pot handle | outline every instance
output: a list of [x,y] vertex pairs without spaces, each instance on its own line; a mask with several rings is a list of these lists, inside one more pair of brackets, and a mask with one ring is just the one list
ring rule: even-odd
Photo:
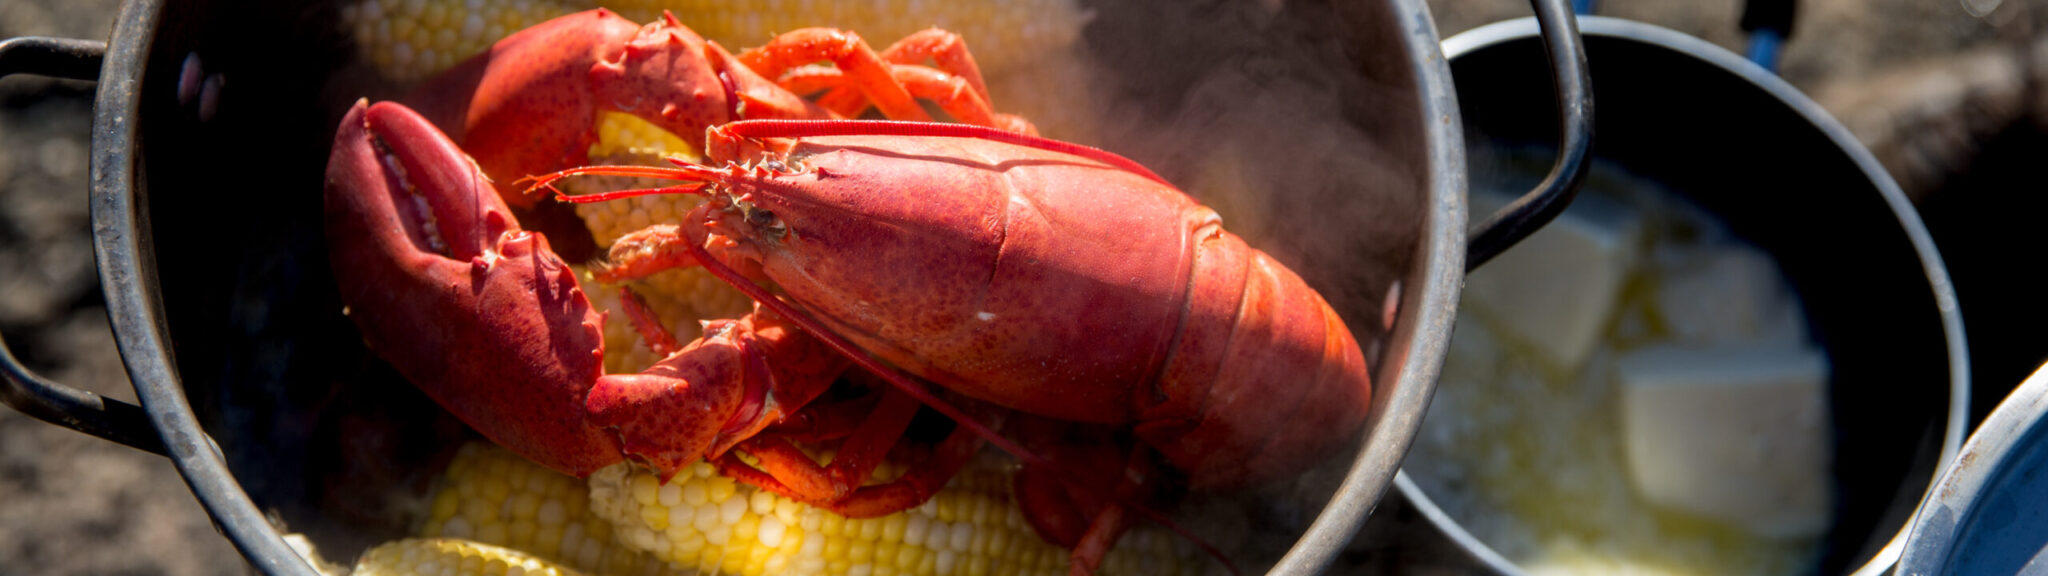
[[1471,272],[1550,222],[1569,205],[1583,179],[1592,139],[1593,98],[1584,49],[1571,6],[1566,0],[1531,0],[1553,74],[1560,113],[1561,145],[1551,171],[1537,187],[1472,227],[1468,234],[1466,272]]
[[[45,379],[23,366],[0,337],[0,392],[0,402],[30,416],[148,452],[167,455],[161,436],[142,408]],[[20,73],[79,80],[97,80],[106,46],[105,42],[38,37],[21,37],[0,41],[0,77]]]

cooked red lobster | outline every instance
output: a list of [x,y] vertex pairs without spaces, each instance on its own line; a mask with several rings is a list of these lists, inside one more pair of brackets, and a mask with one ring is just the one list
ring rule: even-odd
[[[403,105],[358,103],[339,127],[327,175],[328,236],[341,293],[370,346],[445,407],[492,440],[553,469],[580,476],[630,457],[667,475],[697,459],[711,459],[736,478],[853,516],[881,515],[920,504],[985,441],[997,442],[1026,461],[1017,495],[1043,536],[1075,549],[1076,570],[1089,570],[1148,499],[1132,493],[1155,489],[1158,465],[1195,490],[1242,486],[1292,475],[1353,437],[1366,416],[1372,388],[1360,347],[1337,313],[1296,274],[1222,228],[1218,215],[1134,162],[1100,150],[980,126],[908,122],[703,120],[709,166],[578,168],[533,176],[535,188],[575,174],[625,174],[681,180],[677,187],[580,197],[578,202],[657,192],[701,194],[708,200],[680,220],[630,235],[613,246],[600,280],[621,280],[676,266],[703,266],[758,301],[753,315],[719,323],[642,374],[602,374],[601,312],[591,308],[571,271],[540,234],[521,229],[488,174],[502,149],[478,143],[485,125],[468,124],[464,147]],[[846,406],[812,406],[851,364],[888,380],[878,404],[864,404],[831,464],[819,465],[790,443],[799,424],[846,420]],[[905,430],[922,404],[961,423],[923,465],[888,485],[859,486]],[[494,92],[512,85],[547,92],[549,84],[498,84],[495,71],[453,93],[475,90],[471,103],[518,99]],[[1127,452],[1069,440],[1071,430],[1118,430],[1139,444]],[[530,146],[555,149],[588,135],[524,130]],[[998,407],[1023,413],[1000,435]],[[674,83],[645,90],[670,96]]]

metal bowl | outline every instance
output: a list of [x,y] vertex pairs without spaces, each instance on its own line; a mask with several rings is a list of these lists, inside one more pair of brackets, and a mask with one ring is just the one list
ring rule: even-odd
[[[1888,569],[1901,553],[1904,523],[1940,468],[1955,457],[1967,420],[1969,370],[1960,315],[1940,257],[1913,207],[1868,151],[1818,106],[1780,79],[1724,49],[1670,30],[1614,18],[1580,17],[1588,58],[1602,102],[1594,157],[1679,193],[1726,222],[1735,234],[1772,253],[1804,302],[1810,330],[1833,364],[1829,401],[1835,422],[1837,513],[1820,561],[1821,573],[1877,573]],[[1474,161],[1491,148],[1541,142],[1549,112],[1515,100],[1512,88],[1532,80],[1517,68],[1540,56],[1534,21],[1520,20],[1474,29],[1446,41]],[[1395,486],[1447,536],[1482,564],[1503,575],[1524,571],[1469,531],[1432,499],[1444,489],[1419,481],[1432,462],[1411,459]],[[1490,170],[1475,165],[1475,189]]]
[[1905,575],[1960,574],[2038,574],[2048,570],[2048,366],[2044,366],[2013,391],[1973,433],[1959,455],[1945,470],[1913,518],[1905,539],[1906,544],[1894,574]]

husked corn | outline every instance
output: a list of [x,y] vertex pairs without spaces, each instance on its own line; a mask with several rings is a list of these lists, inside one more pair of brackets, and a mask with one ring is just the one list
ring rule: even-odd
[[[1067,574],[1069,551],[1039,539],[1012,498],[1009,480],[1014,462],[996,451],[986,451],[929,501],[918,507],[880,518],[849,519],[725,478],[707,463],[697,463],[664,485],[645,469],[622,464],[601,470],[591,477],[591,509],[596,515],[614,520],[620,541],[661,560],[707,573],[755,575],[766,574],[967,575]],[[1100,574],[1160,574],[1201,573],[1208,561],[1194,545],[1152,525],[1140,525],[1124,536],[1106,558]],[[900,476],[904,468],[890,463],[877,470],[875,478]]]
[[806,27],[825,26],[856,31],[878,50],[913,32],[937,25],[965,36],[985,74],[994,76],[1035,59],[1039,54],[1063,49],[1074,43],[1091,14],[1070,0],[764,0],[749,2],[714,0],[622,0],[602,2],[591,0],[365,0],[342,9],[343,25],[353,34],[362,56],[393,81],[408,82],[422,80],[480,52],[502,37],[556,16],[598,7],[611,8],[635,22],[652,22],[668,9],[686,26],[736,52],[767,42],[774,34]]
[[366,551],[358,560],[350,576],[485,576],[582,576],[582,572],[525,552],[466,540],[443,538],[414,538],[385,543]]
[[342,25],[355,39],[359,55],[389,79],[406,83],[422,80],[482,51],[503,37],[551,18],[592,7],[588,0],[490,0],[483,2],[472,0],[363,0],[342,8]]
[[[530,555],[533,559],[596,574],[626,574],[639,575],[688,574],[616,542],[612,523],[590,514],[588,485],[584,481],[544,468],[495,445],[478,441],[461,447],[444,472],[427,517],[417,532],[419,538],[442,539],[439,549],[460,551],[472,549],[477,545],[499,546]],[[465,570],[460,574],[484,574],[479,571]]]
[[[441,478],[428,515],[413,539],[384,544],[358,559],[356,575],[438,572],[418,569],[427,564],[444,574],[523,574],[620,574],[642,576],[709,574],[740,576],[825,574],[986,575],[1067,573],[1068,551],[1040,540],[1023,518],[1010,493],[1014,461],[997,451],[987,450],[930,500],[915,508],[881,518],[849,519],[734,481],[704,462],[695,463],[665,485],[643,468],[626,462],[605,468],[583,481],[546,469],[493,444],[478,442],[462,447]],[[1142,524],[1124,536],[1106,558],[1100,574],[1202,574],[1212,562],[1192,544],[1155,526]],[[892,462],[881,465],[871,482],[901,475],[905,467]]]
[[671,11],[686,26],[734,51],[764,44],[772,35],[806,27],[830,27],[854,31],[879,51],[905,36],[935,26],[964,36],[985,74],[998,76],[1047,52],[1062,49],[1074,44],[1091,14],[1072,0],[763,0],[748,2],[722,0],[613,0],[602,4],[629,18],[645,22],[659,18],[663,10]]

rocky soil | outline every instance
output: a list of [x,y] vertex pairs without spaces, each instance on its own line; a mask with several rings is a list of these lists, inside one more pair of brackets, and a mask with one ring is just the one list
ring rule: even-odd
[[[110,333],[91,247],[86,185],[92,84],[12,76],[0,83],[0,182],[0,330],[13,352],[38,374],[134,404],[135,400]],[[82,574],[191,576],[242,572],[246,565],[218,533],[168,460],[44,423],[8,410],[0,410],[0,574]],[[114,0],[0,0],[0,37],[35,35],[105,39],[119,3]]]

